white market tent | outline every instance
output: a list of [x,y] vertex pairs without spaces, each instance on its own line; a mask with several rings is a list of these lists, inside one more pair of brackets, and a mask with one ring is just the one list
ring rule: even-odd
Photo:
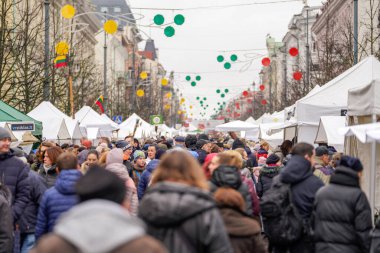
[[301,100],[296,103],[296,117],[298,122],[310,124],[307,126],[298,126],[298,142],[304,141],[312,143],[317,132],[317,126],[319,122],[321,116],[341,116],[348,107],[348,90],[367,84],[380,77],[380,63],[374,56],[370,56],[332,80],[326,84],[316,93],[306,98]]
[[[155,134],[154,127],[147,122],[142,119],[141,117],[134,113],[131,116],[119,125],[120,130],[118,132],[118,139],[123,139],[127,136],[129,135],[133,135],[134,131],[135,131],[134,137],[137,138],[151,137],[155,136]],[[136,127],[136,132],[135,130]]]
[[[61,111],[48,101],[44,101],[38,105],[38,106],[28,113],[28,116],[37,119],[42,122],[44,128],[43,132],[44,134],[45,127],[50,128],[49,125],[54,121],[60,121],[60,122],[64,121],[65,124],[70,136],[68,139],[78,140],[83,137],[83,135],[80,130],[78,121],[69,117]],[[67,138],[61,138],[63,136],[59,136],[61,140]],[[43,133],[43,137],[47,138],[46,137]]]
[[108,123],[113,127],[116,129],[120,128],[119,127],[119,125],[108,117],[107,115],[103,113],[104,114],[99,115],[104,119],[104,121]]
[[257,124],[256,120],[251,116],[246,120],[245,121],[245,122],[253,124]]
[[345,127],[346,125],[346,117],[344,116],[322,116],[319,125],[317,134],[314,143],[320,144],[323,143],[327,143],[327,145],[335,147],[335,149],[339,152],[343,152],[344,150],[344,136],[339,133],[339,129]]
[[[81,128],[85,128],[87,133],[87,136],[90,139],[95,139],[99,137],[107,137],[111,138],[112,136],[112,131],[118,130],[117,129],[117,128],[113,126],[106,120],[89,106],[83,106],[75,115],[75,119],[79,121],[80,125]],[[88,132],[91,127],[91,135]],[[96,131],[98,135],[94,136],[94,134]],[[92,128],[97,128],[98,130],[97,131],[93,129]]]
[[264,140],[269,143],[269,144],[272,148],[276,148],[278,146],[282,144],[284,137],[284,130],[282,129],[275,133],[271,135],[268,135],[268,131],[272,128],[276,128],[282,127],[284,123],[283,122],[280,122],[276,123],[264,123],[260,124],[260,126],[259,139]]
[[12,132],[8,124],[6,123],[8,122],[0,122],[0,127],[3,127],[4,128],[10,133],[11,137],[11,141],[14,142],[20,141],[21,143],[22,139],[18,138],[16,138],[16,136],[14,134],[14,132]]
[[219,125],[215,127],[215,130],[218,131],[222,132],[239,131],[253,131],[259,129],[259,126],[255,124],[248,123],[243,121],[237,120],[238,121],[234,121]]

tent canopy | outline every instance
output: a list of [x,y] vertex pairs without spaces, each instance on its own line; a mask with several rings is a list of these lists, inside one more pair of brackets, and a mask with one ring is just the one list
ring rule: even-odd
[[369,143],[375,140],[376,141],[380,141],[380,134],[379,136],[380,128],[380,123],[372,123],[370,124],[365,124],[357,125],[341,128],[338,130],[340,135],[349,136],[356,136],[356,137],[360,142],[365,143]]
[[348,97],[348,110],[347,114],[350,116],[363,116],[376,114],[374,115],[380,115],[380,79],[376,79],[370,83],[360,87],[353,89],[349,90]]
[[224,132],[235,131],[251,131],[259,128],[259,126],[255,124],[248,123],[243,121],[237,120],[238,121],[234,121],[216,126],[215,130],[218,131]]
[[135,134],[134,135],[135,138],[152,137],[155,135],[154,128],[154,127],[144,120],[139,116],[135,113],[134,112],[131,116],[122,123],[119,126],[120,129],[118,133],[118,138],[120,139],[124,138],[129,135],[132,135],[135,129],[136,125],[137,121],[138,123]]
[[255,119],[251,116],[245,121],[245,122],[253,124],[257,124]]
[[[78,121],[73,119],[65,114],[48,101],[44,101],[40,104],[30,112],[29,111],[28,115],[41,121],[46,128],[51,128],[47,125],[50,125],[52,121],[64,122],[69,133],[70,137],[69,139],[79,139],[83,136],[80,130]],[[67,139],[65,138],[60,138],[61,139]]]
[[342,116],[322,116],[320,120],[320,122],[317,134],[315,141],[315,143],[326,143],[330,146],[334,146],[339,152],[343,152],[344,148],[344,136],[340,134],[338,130],[346,125],[346,117]]
[[41,122],[36,120],[29,116],[24,114],[0,100],[0,122],[34,122],[35,127],[35,131],[31,133],[37,135],[42,135],[42,124]]

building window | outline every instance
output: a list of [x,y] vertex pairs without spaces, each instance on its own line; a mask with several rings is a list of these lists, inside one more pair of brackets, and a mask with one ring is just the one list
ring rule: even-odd
[[101,7],[100,11],[103,13],[106,12],[108,12],[108,7],[103,7],[105,6]]
[[121,7],[114,7],[114,12],[116,13],[120,13],[121,11]]

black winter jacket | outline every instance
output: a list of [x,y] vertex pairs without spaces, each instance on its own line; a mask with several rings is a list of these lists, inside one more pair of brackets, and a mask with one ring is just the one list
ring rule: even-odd
[[37,220],[37,216],[38,212],[39,204],[42,197],[47,188],[46,187],[41,176],[37,172],[30,170],[28,174],[28,178],[29,182],[31,188],[29,194],[29,200],[18,222],[21,233],[34,233]]
[[248,185],[243,182],[240,173],[236,168],[228,166],[221,166],[215,169],[209,182],[210,190],[213,194],[219,187],[227,186],[232,188],[240,192],[245,201],[247,210],[246,211],[247,215],[251,216],[253,215],[252,204],[252,200]]
[[331,253],[335,252],[354,253],[368,253],[370,248],[370,232],[372,227],[371,212],[370,206],[365,194],[360,188],[359,178],[356,172],[349,168],[339,166],[334,175],[331,176],[330,185],[319,190],[316,196],[314,208],[314,217],[316,252],[321,253]]
[[270,166],[266,165],[260,170],[260,174],[258,178],[258,183],[257,181],[256,187],[257,195],[261,198],[268,189],[270,189],[274,177],[278,175],[280,172],[281,167],[279,166]]
[[50,188],[54,186],[58,175],[55,164],[47,171],[46,172],[44,168],[42,163],[38,171],[38,174],[42,177],[47,188]]
[[20,217],[22,213],[28,202],[28,198],[30,189],[28,178],[28,165],[25,164],[19,159],[13,155],[13,150],[7,153],[0,154],[0,180],[8,187],[12,194],[12,208],[14,221],[17,221]]
[[313,175],[311,163],[302,156],[294,155],[289,161],[285,167],[281,170],[280,174],[280,178],[283,183],[291,184],[293,201],[299,212],[302,217],[307,220],[311,218],[315,196],[318,189],[324,186],[323,182],[315,176]]
[[148,234],[154,237],[163,243],[171,253],[177,252],[186,253],[190,252],[227,253],[233,252],[220,214],[210,194],[197,188],[184,185],[184,184],[164,182],[149,188],[141,202],[139,208],[139,215],[148,225]]
[[206,151],[201,149],[197,149],[196,151],[198,155],[198,160],[201,165],[203,164],[207,156],[208,155]]
[[13,246],[13,222],[11,204],[12,199],[12,195],[10,191],[7,186],[3,185],[0,184],[0,253],[7,253],[12,252]]

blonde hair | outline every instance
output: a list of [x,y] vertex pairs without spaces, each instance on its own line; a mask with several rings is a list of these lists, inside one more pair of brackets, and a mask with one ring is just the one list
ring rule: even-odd
[[107,156],[109,152],[110,151],[106,151],[102,153],[99,159],[99,164],[103,166],[107,165],[106,164]]
[[241,194],[237,191],[231,188],[225,187],[220,187],[214,194],[214,198],[217,204],[219,205],[237,208],[241,211],[244,212],[246,209],[246,204]]
[[241,154],[235,150],[230,150],[218,154],[217,156],[219,164],[222,165],[232,166],[235,167],[240,170],[243,166],[243,159]]
[[264,148],[267,148],[269,151],[270,147],[270,146],[268,142],[264,141],[263,142],[262,141],[260,145]]
[[187,151],[183,150],[174,150],[167,153],[163,156],[161,161],[159,165],[152,175],[152,180],[151,184],[154,185],[159,182],[170,181],[184,183],[191,186],[199,188],[204,190],[208,190],[208,185],[204,174],[197,160],[194,159]]

